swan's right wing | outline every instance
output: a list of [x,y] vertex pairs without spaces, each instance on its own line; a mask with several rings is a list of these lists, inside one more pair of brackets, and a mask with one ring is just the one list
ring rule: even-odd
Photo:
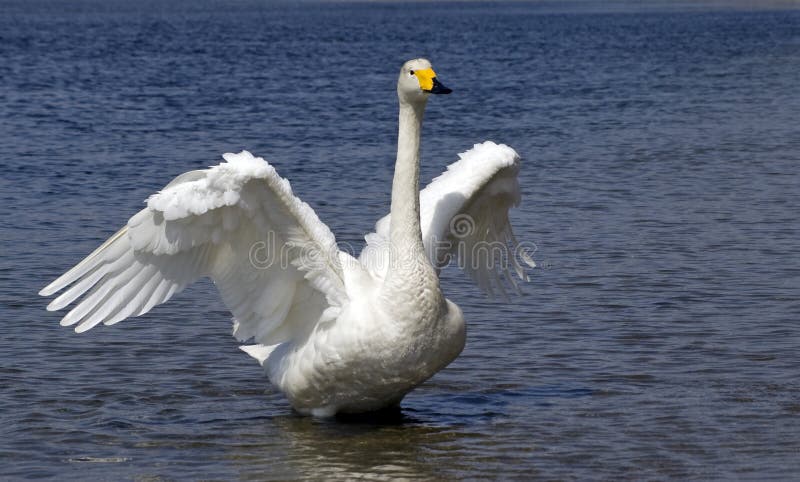
[[[519,243],[514,236],[508,214],[511,207],[518,205],[521,198],[518,177],[520,157],[510,146],[486,141],[459,155],[460,159],[449,165],[446,171],[434,180],[420,192],[420,220],[423,242],[430,261],[435,267],[440,268],[453,260],[471,277],[482,290],[491,296],[497,293],[504,294],[504,283],[517,288],[515,277],[524,280],[528,279],[524,269],[535,265],[529,255],[532,245]],[[376,231],[366,236],[368,244],[360,258],[363,265],[380,278],[391,263],[392,251],[389,240],[390,214],[376,223]]]
[[39,294],[47,296],[70,287],[48,305],[48,310],[58,310],[81,298],[76,305],[61,321],[61,325],[76,325],[76,331],[83,332],[100,323],[109,325],[147,312],[199,278],[208,276],[213,280],[234,317],[234,336],[241,341],[252,339],[261,344],[272,345],[307,333],[322,319],[335,318],[338,310],[347,301],[335,238],[310,207],[293,195],[288,181],[282,179],[266,161],[244,151],[239,154],[225,154],[226,163],[204,170],[185,173],[148,199],[147,207],[131,218],[129,223],[80,263],[42,290]]

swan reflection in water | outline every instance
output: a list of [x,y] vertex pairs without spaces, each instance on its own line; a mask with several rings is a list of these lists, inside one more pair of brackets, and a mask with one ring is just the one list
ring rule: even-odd
[[463,454],[472,453],[458,443],[468,435],[452,427],[431,425],[395,408],[372,414],[339,416],[333,419],[319,419],[290,415],[266,419],[250,426],[248,431],[239,434],[237,445],[230,447],[229,455],[241,479],[305,480],[408,480],[442,480],[441,464],[456,465]]

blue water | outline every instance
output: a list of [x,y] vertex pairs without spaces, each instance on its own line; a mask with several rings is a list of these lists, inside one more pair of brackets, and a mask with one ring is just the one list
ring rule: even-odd
[[[170,3],[6,1],[0,2],[0,310],[0,478],[119,479],[484,479],[794,479],[800,474],[800,110],[800,10],[622,4],[455,4],[263,4],[255,1]],[[230,336],[230,317],[209,282],[200,283],[143,317],[80,335],[62,327],[36,292],[91,251],[142,206],[143,199],[180,173],[219,162],[221,153],[247,149],[270,160],[343,242],[361,247],[362,237],[388,209],[396,130],[395,76],[404,59],[427,55],[453,95],[431,99],[426,117],[422,177],[427,182],[475,142],[489,139],[510,144],[523,155],[523,204],[511,214],[518,236],[537,245],[538,268],[524,295],[508,302],[487,300],[456,270],[444,272],[444,292],[462,307],[468,322],[468,344],[460,359],[404,399],[402,414],[390,420],[318,420],[296,416]]]

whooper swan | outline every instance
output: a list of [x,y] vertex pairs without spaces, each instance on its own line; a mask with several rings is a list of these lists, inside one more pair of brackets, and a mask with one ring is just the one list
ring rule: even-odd
[[[71,286],[46,307],[57,311],[84,296],[60,322],[83,333],[101,322],[110,326],[129,317],[143,315],[201,277],[211,277],[234,316],[233,333],[237,340],[253,343],[241,348],[258,360],[272,383],[283,392],[298,412],[318,416],[371,411],[399,404],[406,394],[459,356],[465,342],[465,326],[461,310],[441,294],[438,271],[452,256],[487,293],[503,287],[503,277],[516,286],[508,267],[527,280],[517,256],[509,256],[505,266],[499,266],[479,245],[506,246],[511,252],[520,246],[514,239],[508,217],[510,207],[519,203],[518,154],[510,147],[487,142],[475,146],[420,192],[419,187],[420,131],[428,95],[451,93],[438,81],[427,59],[414,59],[403,64],[397,86],[399,101],[399,134],[390,213],[376,224],[376,232],[366,236],[368,243],[358,260],[338,249],[334,235],[309,206],[293,195],[289,182],[279,176],[269,163],[246,152],[223,155],[225,162],[208,169],[187,172],[147,199],[147,206],[89,256],[39,292],[45,297]],[[523,253],[521,261],[533,268],[532,259]]]

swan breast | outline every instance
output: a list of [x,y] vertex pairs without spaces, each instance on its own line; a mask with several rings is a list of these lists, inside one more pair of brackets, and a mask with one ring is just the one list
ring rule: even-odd
[[302,345],[287,343],[278,347],[271,355],[265,367],[271,381],[285,393],[295,408],[302,412],[316,414],[372,410],[400,402],[404,395],[443,368],[459,355],[465,344],[465,326],[461,310],[453,303],[443,298],[435,318],[430,320],[419,320],[413,325],[398,319],[380,303],[375,303],[381,298],[366,296],[344,308],[336,322],[321,323]]

